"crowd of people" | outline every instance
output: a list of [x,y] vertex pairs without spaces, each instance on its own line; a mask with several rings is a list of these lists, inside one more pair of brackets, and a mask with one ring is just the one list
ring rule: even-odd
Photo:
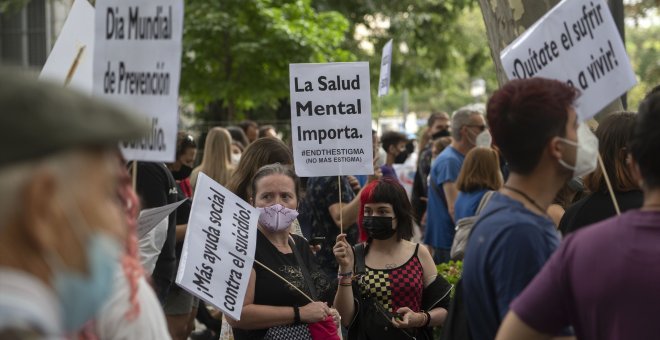
[[[637,112],[614,112],[597,123],[582,122],[575,106],[580,92],[562,82],[540,78],[510,81],[493,93],[486,105],[470,105],[451,113],[432,113],[418,143],[399,131],[373,132],[373,175],[297,178],[290,145],[279,139],[275,127],[248,121],[207,130],[203,141],[185,130],[178,133],[174,163],[124,161],[117,143],[141,137],[148,127],[133,114],[54,85],[34,81],[9,71],[0,71],[0,104],[8,111],[0,117],[0,188],[6,194],[0,208],[0,339],[357,339],[433,339],[439,331],[444,339],[545,339],[553,337],[588,339],[651,339],[660,336],[660,326],[653,320],[660,310],[660,270],[654,264],[660,234],[660,86],[649,93]],[[225,315],[175,283],[197,180],[200,171],[258,209],[256,252],[239,321]],[[140,211],[182,201],[177,209],[148,232],[140,232],[137,221]],[[395,165],[404,162],[417,153],[414,184],[410,196],[399,181]],[[454,286],[438,273],[437,264],[463,260],[462,279]]]

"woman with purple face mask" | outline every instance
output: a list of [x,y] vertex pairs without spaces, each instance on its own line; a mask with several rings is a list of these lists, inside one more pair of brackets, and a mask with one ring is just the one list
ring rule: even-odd
[[308,242],[302,237],[290,233],[293,220],[297,217],[299,182],[293,170],[289,167],[277,163],[261,167],[253,177],[250,198],[251,203],[260,210],[255,259],[284,278],[290,283],[317,301],[311,302],[298,291],[258,264],[254,265],[247,290],[241,315],[240,321],[228,319],[236,340],[249,339],[268,339],[277,338],[277,333],[296,331],[297,336],[287,332],[289,339],[312,339],[306,325],[333,317],[337,326],[339,322],[339,314],[327,304],[333,294],[329,280],[318,267],[310,250]]

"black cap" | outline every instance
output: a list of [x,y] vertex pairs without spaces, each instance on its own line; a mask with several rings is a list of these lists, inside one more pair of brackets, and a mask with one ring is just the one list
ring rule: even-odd
[[138,138],[146,133],[147,127],[145,120],[136,115],[110,104],[95,100],[88,96],[65,88],[61,85],[38,81],[27,77],[12,70],[0,69],[0,167],[44,157],[57,152],[78,148],[96,146],[112,146],[123,140],[130,140]]

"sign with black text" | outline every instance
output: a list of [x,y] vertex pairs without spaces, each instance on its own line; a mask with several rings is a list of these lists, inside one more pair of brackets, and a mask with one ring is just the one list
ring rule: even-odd
[[589,119],[611,102],[635,85],[636,81],[631,65],[613,18],[605,1],[601,0],[563,0],[501,52],[501,60],[505,71],[509,79],[523,79],[533,77],[542,77],[560,80],[580,90],[582,94],[577,101],[576,110],[581,121]]
[[253,264],[256,246],[257,224],[259,213],[257,209],[248,204],[200,171],[197,182],[176,279],[177,284],[199,298],[216,307],[235,320],[239,320]]
[[298,176],[306,177],[373,174],[373,163],[369,64],[365,62],[351,62],[353,63],[290,64],[290,90],[292,135],[295,169]]
[[378,96],[380,97],[388,94],[389,90],[390,82],[391,62],[392,56],[392,39],[390,39],[383,48],[382,56],[381,61],[380,75],[378,92]]
[[125,141],[120,144],[124,157],[128,160],[155,161],[170,162],[174,161],[178,119],[178,97],[181,57],[181,43],[183,23],[183,0],[96,0],[94,57],[93,68],[93,90],[95,96],[123,105],[143,114],[151,128],[149,133],[139,140]]

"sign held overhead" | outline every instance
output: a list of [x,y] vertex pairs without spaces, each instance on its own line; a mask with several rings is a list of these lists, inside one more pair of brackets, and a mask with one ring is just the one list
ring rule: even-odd
[[295,168],[299,177],[365,174],[373,174],[372,160],[371,109],[369,66],[368,62],[354,62],[356,63],[290,64],[290,86],[292,133]]
[[178,96],[181,56],[181,42],[183,23],[183,0],[128,0],[124,1],[98,0],[96,4],[93,79],[94,95],[127,106],[143,114],[146,120],[152,127],[150,133],[142,139],[120,143],[122,151],[126,160],[158,161],[169,162],[174,161],[178,118]]
[[565,82],[581,91],[582,95],[578,98],[576,110],[581,121],[589,119],[611,102],[635,85],[636,80],[622,41],[606,2],[602,0],[563,0],[505,49],[501,53],[502,64],[509,79],[523,79],[533,77],[542,77],[555,79]]

